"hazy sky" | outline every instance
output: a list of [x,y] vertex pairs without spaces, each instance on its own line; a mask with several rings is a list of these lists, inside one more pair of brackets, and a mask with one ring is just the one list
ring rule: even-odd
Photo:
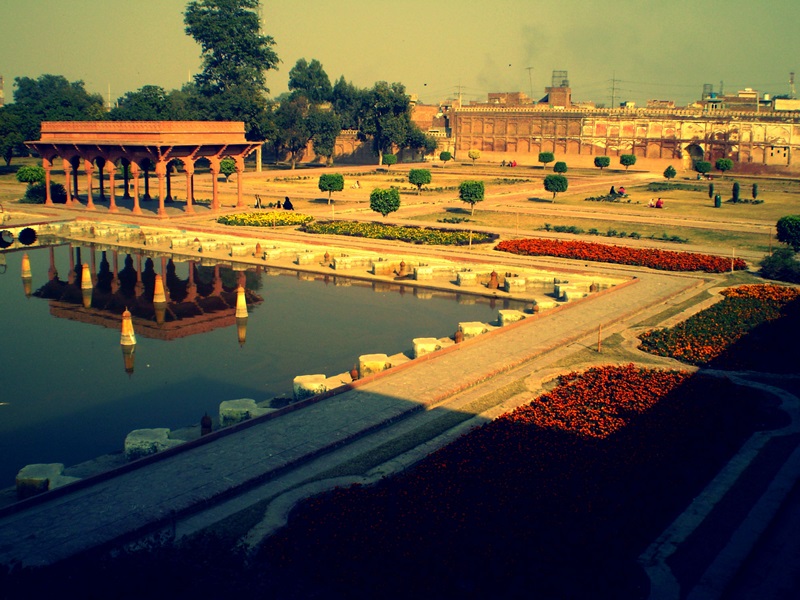
[[[271,95],[286,91],[289,70],[299,58],[318,59],[333,82],[341,76],[363,88],[380,80],[401,82],[423,102],[434,103],[462,92],[465,101],[485,98],[489,91],[522,91],[539,99],[550,82],[552,70],[567,70],[574,99],[610,103],[614,88],[616,100],[672,99],[681,104],[700,98],[704,82],[730,93],[748,87],[772,94],[789,93],[789,72],[797,71],[800,87],[800,0],[449,0],[262,0],[265,33],[274,38],[281,69],[267,73]],[[183,14],[187,0],[0,0],[0,73],[5,79],[5,98],[11,100],[14,78],[49,73],[84,82],[88,90],[115,99],[148,83],[170,89],[179,87],[200,68],[200,47],[184,33]]]

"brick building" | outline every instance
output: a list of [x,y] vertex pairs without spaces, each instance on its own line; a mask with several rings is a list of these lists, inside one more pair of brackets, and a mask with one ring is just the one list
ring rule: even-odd
[[800,111],[789,103],[770,102],[768,107],[748,90],[729,104],[740,108],[734,111],[718,104],[712,110],[706,103],[679,109],[667,101],[649,102],[646,108],[597,108],[573,105],[569,88],[547,88],[547,94],[540,103],[513,102],[514,94],[504,94],[505,102],[498,102],[496,94],[490,94],[487,102],[452,107],[449,116],[453,147],[457,157],[463,157],[471,149],[479,149],[486,160],[516,160],[522,163],[535,163],[539,152],[553,152],[558,160],[565,159],[577,166],[591,166],[596,155],[616,157],[623,154],[635,154],[638,167],[659,168],[669,165],[689,169],[696,160],[715,161],[719,158],[732,158],[743,171],[800,170]]

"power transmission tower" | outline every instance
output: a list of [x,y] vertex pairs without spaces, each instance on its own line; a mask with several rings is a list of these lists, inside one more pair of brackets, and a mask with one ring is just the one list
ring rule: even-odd
[[[790,92],[790,98],[795,100],[796,96],[795,83],[794,78],[795,80],[795,74],[794,72],[790,72],[789,76]],[[0,81],[2,81],[1,77]]]

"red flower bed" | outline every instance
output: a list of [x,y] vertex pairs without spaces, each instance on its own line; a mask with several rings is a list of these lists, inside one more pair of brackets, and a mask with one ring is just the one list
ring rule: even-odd
[[[640,266],[669,271],[700,271],[712,273],[730,271],[732,263],[730,258],[710,255],[645,248],[633,248],[579,241],[562,241],[546,239],[519,239],[500,242],[494,249],[522,255],[551,256],[565,258]],[[733,268],[738,271],[748,267],[743,259],[734,259]]]
[[[797,329],[796,307],[791,309],[792,304],[797,305],[800,298],[800,290],[784,286],[768,285],[746,285],[722,291],[723,300],[673,327],[649,331],[639,336],[642,342],[641,349],[657,355],[671,357],[695,365],[712,365],[721,368],[759,368],[771,371],[785,364],[780,355],[786,354],[782,343],[772,339],[777,335],[787,336],[788,331]],[[779,327],[784,331],[771,331]]]
[[677,372],[645,370],[628,365],[565,375],[556,389],[468,434],[431,455],[414,468],[371,487],[354,486],[311,499],[295,510],[288,526],[267,541],[258,561],[307,582],[320,597],[504,597],[611,597],[620,599],[647,596],[635,560],[644,547],[685,507],[755,427],[752,423],[769,421],[754,408],[752,391],[742,392],[729,382]]

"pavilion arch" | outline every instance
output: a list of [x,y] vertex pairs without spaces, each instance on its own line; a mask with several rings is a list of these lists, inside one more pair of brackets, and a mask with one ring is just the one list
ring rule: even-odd
[[684,148],[683,158],[684,162],[684,168],[692,168],[695,162],[704,160],[705,156],[705,151],[701,145],[693,142],[686,145]]
[[[213,178],[212,211],[220,208],[216,177],[219,173],[219,162],[224,156],[233,158],[239,175],[237,185],[237,207],[243,206],[243,184],[244,158],[262,143],[245,140],[243,122],[155,121],[99,121],[95,122],[43,122],[40,140],[25,143],[42,156],[46,179],[46,204],[52,206],[50,187],[52,163],[57,156],[63,159],[66,178],[73,177],[73,196],[77,200],[78,188],[77,170],[82,166],[86,174],[87,210],[95,209],[93,193],[93,175],[96,169],[105,169],[110,177],[109,212],[117,212],[114,181],[117,161],[123,168],[126,181],[125,190],[127,198],[129,177],[133,179],[134,195],[133,214],[141,214],[139,178],[143,172],[145,200],[149,195],[149,176],[152,171],[158,179],[159,217],[166,218],[165,201],[172,201],[169,178],[171,173],[170,164],[181,163],[187,179],[186,213],[194,213],[192,187],[195,163],[202,158],[208,159]],[[68,204],[74,204],[70,194],[68,180]],[[100,190],[102,202],[104,197],[101,179]]]

